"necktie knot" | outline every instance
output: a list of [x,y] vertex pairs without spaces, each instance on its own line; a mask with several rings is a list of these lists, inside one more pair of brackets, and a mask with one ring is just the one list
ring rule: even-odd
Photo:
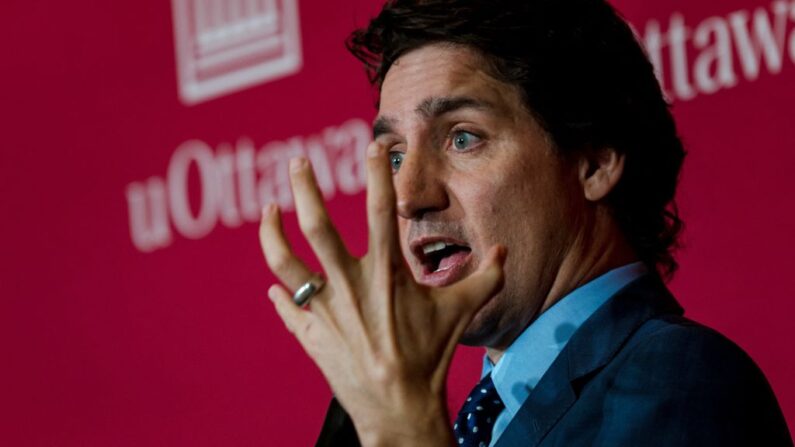
[[487,447],[490,441],[492,429],[496,418],[503,409],[504,405],[499,396],[489,373],[473,388],[459,412],[455,422],[454,429],[458,445],[465,447]]

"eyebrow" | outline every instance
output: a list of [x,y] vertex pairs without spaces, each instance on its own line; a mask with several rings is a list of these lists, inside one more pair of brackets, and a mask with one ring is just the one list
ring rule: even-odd
[[395,133],[394,128],[395,120],[391,118],[383,116],[379,116],[373,123],[373,139],[377,139],[379,136],[386,134]]
[[[424,100],[416,107],[415,112],[426,119],[437,118],[445,114],[462,109],[491,110],[495,108],[491,103],[478,99],[466,96],[456,96],[452,97],[431,97]],[[373,128],[373,138],[375,139],[384,134],[394,133],[396,119],[384,116],[380,116],[374,121]]]
[[433,97],[425,99],[414,111],[426,118],[435,118],[440,116],[457,110],[466,108],[479,110],[490,109],[494,108],[491,104],[485,101],[470,97],[464,96],[458,96],[454,97]]

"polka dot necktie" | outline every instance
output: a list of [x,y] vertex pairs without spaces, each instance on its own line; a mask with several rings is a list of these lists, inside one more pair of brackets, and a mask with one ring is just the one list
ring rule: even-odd
[[487,447],[490,443],[493,426],[496,418],[503,409],[504,405],[499,396],[489,374],[478,383],[469,395],[457,416],[454,426],[454,431],[457,444],[464,447]]

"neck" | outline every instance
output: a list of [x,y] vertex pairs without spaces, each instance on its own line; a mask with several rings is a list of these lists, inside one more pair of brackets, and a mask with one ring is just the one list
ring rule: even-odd
[[[637,256],[632,248],[609,215],[609,211],[600,208],[596,210],[594,218],[581,226],[581,230],[574,238],[567,255],[563,258],[551,287],[537,314],[530,324],[547,310],[575,289],[612,270],[638,260]],[[497,348],[487,347],[487,354],[492,363],[496,364],[510,344]]]

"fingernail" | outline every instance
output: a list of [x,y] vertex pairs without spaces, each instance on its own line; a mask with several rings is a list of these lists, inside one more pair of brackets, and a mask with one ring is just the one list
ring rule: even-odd
[[367,155],[372,158],[377,158],[380,154],[380,149],[379,145],[375,142],[371,142],[373,143],[370,143],[367,149]]
[[507,247],[501,245],[499,246],[498,247],[498,260],[502,262],[504,262],[507,256]]
[[272,286],[270,287],[269,288],[267,294],[268,299],[272,302],[275,303],[275,299],[276,299],[273,286]]
[[295,172],[300,170],[304,167],[306,163],[306,159],[303,157],[296,157],[291,159],[289,163],[289,167],[292,172]]
[[263,219],[267,217],[273,213],[276,209],[276,204],[272,203],[265,205],[262,209],[262,217]]

